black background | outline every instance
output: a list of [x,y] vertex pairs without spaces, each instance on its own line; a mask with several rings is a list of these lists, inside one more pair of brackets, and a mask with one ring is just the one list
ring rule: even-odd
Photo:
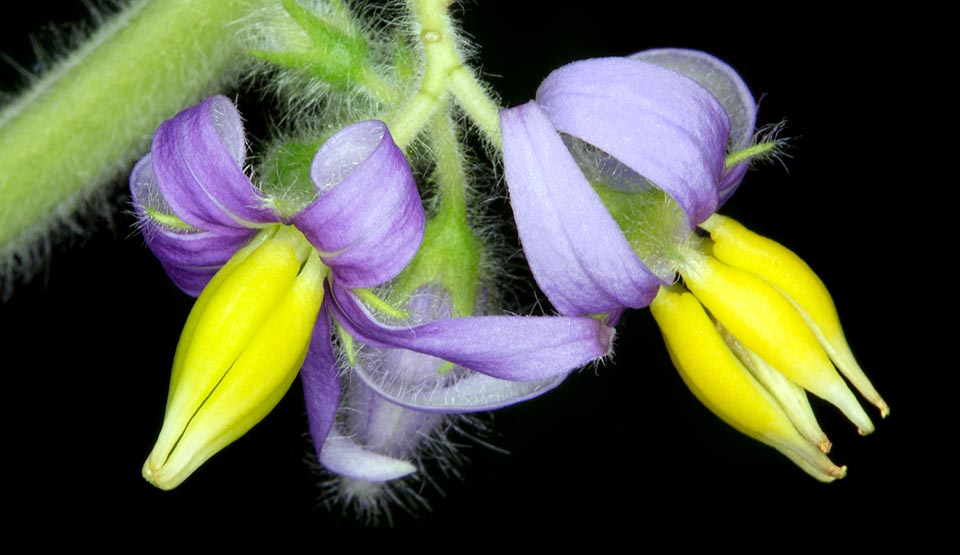
[[[115,188],[112,220],[92,222],[89,236],[54,247],[46,269],[0,307],[0,335],[4,349],[4,502],[21,521],[84,525],[83,539],[110,541],[119,523],[139,536],[177,540],[186,529],[200,527],[211,540],[266,537],[284,541],[317,541],[317,549],[351,545],[428,545],[443,550],[469,545],[552,544],[583,537],[601,545],[640,545],[667,532],[676,542],[714,540],[717,547],[775,534],[785,541],[817,546],[824,536],[862,540],[902,533],[924,538],[932,521],[909,519],[927,513],[918,495],[950,495],[949,464],[926,439],[933,422],[922,421],[920,388],[937,386],[949,366],[928,364],[923,344],[912,339],[925,326],[921,307],[933,293],[903,215],[915,210],[904,147],[912,114],[902,108],[909,64],[888,67],[903,51],[889,42],[892,15],[866,26],[857,14],[818,11],[737,13],[728,5],[705,9],[685,5],[624,9],[618,1],[596,0],[568,10],[553,2],[470,1],[463,10],[465,31],[481,46],[478,63],[508,106],[525,102],[552,68],[580,58],[625,54],[651,47],[678,46],[708,50],[738,69],[761,102],[760,123],[787,120],[786,135],[793,137],[785,168],[774,163],[752,172],[723,212],[796,250],[819,274],[833,294],[851,346],[893,412],[865,439],[832,408],[816,401],[821,423],[834,443],[833,461],[850,466],[848,478],[826,486],[814,481],[779,454],[732,431],[699,404],[684,387],[665,354],[658,331],[647,311],[629,312],[619,329],[614,363],[579,372],[551,394],[492,415],[496,436],[487,439],[511,454],[498,453],[467,441],[462,479],[435,476],[444,492],[425,490],[433,509],[414,516],[396,512],[393,527],[371,528],[318,504],[317,474],[308,469],[302,394],[297,383],[269,418],[209,462],[175,492],[159,492],[141,479],[139,471],[160,426],[173,350],[192,301],[173,287],[133,229],[121,183]],[[85,17],[81,3],[32,2],[20,16],[3,18],[2,51],[24,66],[32,66],[29,35],[50,21],[65,23]],[[2,64],[2,90],[15,91],[21,80],[9,64]],[[722,525],[718,537],[700,533]]]

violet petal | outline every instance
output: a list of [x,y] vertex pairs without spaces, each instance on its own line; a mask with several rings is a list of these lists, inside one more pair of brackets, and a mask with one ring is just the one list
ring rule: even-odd
[[[756,124],[757,106],[753,96],[746,84],[737,72],[723,61],[707,53],[696,50],[673,48],[664,48],[642,51],[629,57],[650,62],[676,71],[694,80],[713,94],[722,105],[730,121],[730,137],[728,149],[733,151],[745,148],[752,142]],[[749,161],[744,161],[726,170],[719,187],[719,199],[721,204],[733,194],[749,167]]]
[[260,223],[270,223],[278,220],[265,205],[261,196],[243,171],[245,148],[242,122],[234,104],[225,97],[217,95],[179,113],[158,128],[152,146],[153,165],[160,191],[175,215],[192,226],[203,230],[223,233]]
[[368,450],[344,435],[337,425],[334,425],[324,444],[319,456],[319,462],[328,470],[337,474],[360,480],[379,482],[396,479],[416,472],[416,467],[408,461],[398,459]]
[[148,154],[135,165],[130,178],[130,187],[132,202],[145,242],[158,259],[172,281],[182,290],[192,296],[198,296],[208,281],[223,264],[256,233],[256,229],[237,228],[218,233],[206,231],[187,231],[166,226],[157,221],[151,214],[173,216],[172,211],[164,199],[156,182],[152,164],[152,156]]
[[318,250],[324,263],[332,268],[337,281],[349,287],[369,287],[378,285],[394,277],[412,260],[422,241],[425,219],[421,201],[408,162],[382,122],[369,120],[346,127],[328,140],[319,150],[311,167],[311,175],[320,197],[291,220]]
[[535,381],[511,381],[497,378],[478,372],[454,368],[451,372],[463,371],[467,374],[438,387],[428,387],[414,388],[391,379],[390,368],[372,368],[359,364],[354,370],[364,383],[379,395],[395,404],[421,411],[457,414],[493,410],[522,402],[541,395],[555,388],[565,380],[566,374]]
[[536,99],[558,131],[575,136],[609,154],[672,196],[686,212],[691,227],[704,220],[717,209],[718,201],[717,187],[723,175],[729,125],[724,109],[711,93],[691,79],[654,64],[625,58],[598,58],[571,63],[556,70],[547,77],[538,90]]
[[505,176],[522,246],[536,281],[560,313],[574,316],[612,312],[627,307],[638,308],[648,305],[660,287],[660,280],[645,267],[635,254],[618,226],[584,176],[545,114],[534,101],[525,105],[501,111]]
[[310,433],[318,456],[322,458],[324,443],[333,426],[340,397],[340,386],[335,355],[333,351],[330,322],[330,315],[328,311],[329,299],[324,299],[314,330],[303,367],[300,372],[300,378],[303,386]]
[[361,342],[378,347],[407,349],[437,357],[468,369],[501,379],[513,381],[535,381],[563,375],[609,353],[614,331],[594,318],[499,316],[452,318],[408,326],[393,326],[380,323],[350,291],[335,284],[327,289],[333,298],[330,308],[338,323]]

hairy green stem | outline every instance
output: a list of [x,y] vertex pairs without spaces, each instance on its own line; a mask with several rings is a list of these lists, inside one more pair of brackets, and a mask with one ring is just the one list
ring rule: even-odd
[[438,213],[449,213],[465,221],[467,201],[466,194],[467,177],[463,165],[460,138],[449,105],[445,104],[434,114],[429,123],[429,145],[436,164],[433,176],[439,199]]
[[450,89],[457,99],[458,103],[478,129],[483,133],[486,139],[498,149],[502,148],[502,142],[499,125],[499,107],[471,72],[467,71],[465,67],[461,67],[459,71],[454,72],[450,77]]
[[0,264],[48,231],[59,219],[68,216],[86,194],[117,177],[146,146],[154,130],[165,119],[220,86],[244,58],[238,32],[243,19],[271,0],[155,0],[135,2],[114,17],[81,47],[0,114]]
[[420,38],[426,59],[426,65],[421,86],[415,93],[388,122],[392,134],[398,145],[404,148],[415,138],[439,105],[451,92],[467,115],[494,145],[499,145],[499,118],[497,106],[469,68],[457,48],[457,33],[447,13],[450,1],[446,0],[411,0],[411,11],[421,27]]
[[435,212],[427,222],[422,245],[416,257],[399,278],[395,292],[405,296],[426,283],[439,283],[449,291],[456,316],[468,316],[473,314],[478,292],[480,266],[484,247],[469,222],[467,213],[468,177],[464,167],[462,145],[449,103],[440,103],[427,124],[429,147],[436,164],[431,177],[438,198]]

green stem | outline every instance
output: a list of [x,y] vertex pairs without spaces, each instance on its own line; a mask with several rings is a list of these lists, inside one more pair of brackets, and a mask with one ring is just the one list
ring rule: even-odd
[[466,175],[463,167],[461,145],[449,105],[445,104],[434,114],[430,121],[429,144],[436,164],[434,172],[434,180],[436,184],[439,201],[438,213],[454,215],[465,223],[467,202],[466,195]]
[[395,90],[386,83],[381,76],[369,67],[364,67],[357,76],[358,82],[374,99],[387,104],[391,104],[395,102],[397,97]]
[[463,156],[455,122],[449,104],[441,103],[429,122],[429,146],[436,163],[432,176],[438,196],[438,206],[436,212],[427,222],[422,246],[417,256],[401,276],[397,289],[400,293],[409,293],[425,283],[439,283],[449,291],[456,316],[467,316],[473,313],[478,291],[479,270],[482,254],[482,245],[468,221],[467,206],[467,175],[463,163]]
[[146,146],[154,130],[163,120],[220,87],[244,57],[238,34],[240,21],[271,0],[156,0],[136,2],[113,18],[84,45],[0,114],[0,254],[12,254],[71,212],[86,194],[117,177]]
[[499,149],[502,147],[499,124],[499,106],[491,97],[477,79],[464,65],[458,70],[451,74],[449,88],[457,99],[458,103],[467,115],[490,142]]
[[449,92],[452,92],[467,115],[493,143],[499,145],[499,117],[496,103],[492,100],[471,70],[464,64],[462,56],[457,48],[457,33],[447,13],[449,0],[412,0],[412,13],[421,26],[420,38],[426,59],[423,79],[420,87],[415,93],[388,122],[392,134],[397,144],[403,149],[414,139]]

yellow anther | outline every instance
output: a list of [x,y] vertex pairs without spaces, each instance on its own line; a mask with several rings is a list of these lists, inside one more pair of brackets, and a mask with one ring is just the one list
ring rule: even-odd
[[873,424],[836,370],[808,324],[792,304],[767,281],[750,273],[725,264],[715,258],[691,250],[686,253],[681,268],[681,274],[687,286],[719,322],[744,345],[792,381],[838,407],[858,428],[861,434],[873,432]]
[[755,380],[725,343],[714,323],[694,296],[688,292],[662,288],[649,307],[659,326],[674,364],[686,384],[702,403],[726,422],[741,432],[779,450],[811,475],[822,481],[828,481],[845,476],[846,469],[833,464],[824,453],[800,434],[773,397]]
[[297,231],[289,228],[275,228],[263,232],[246,248],[239,251],[214,277],[201,294],[185,325],[175,357],[164,423],[158,439],[143,468],[144,477],[159,488],[168,489],[176,487],[210,457],[245,433],[269,413],[287,391],[303,363],[323,297],[323,280],[328,270],[320,261],[315,251],[300,248],[305,240]]
[[715,214],[700,226],[710,232],[713,242],[713,255],[724,263],[759,276],[774,286],[791,302],[806,321],[828,355],[841,372],[866,399],[879,408],[883,417],[889,415],[889,407],[875,389],[855,359],[844,335],[834,303],[826,287],[809,266],[795,253],[776,242],[752,232],[731,218]]

